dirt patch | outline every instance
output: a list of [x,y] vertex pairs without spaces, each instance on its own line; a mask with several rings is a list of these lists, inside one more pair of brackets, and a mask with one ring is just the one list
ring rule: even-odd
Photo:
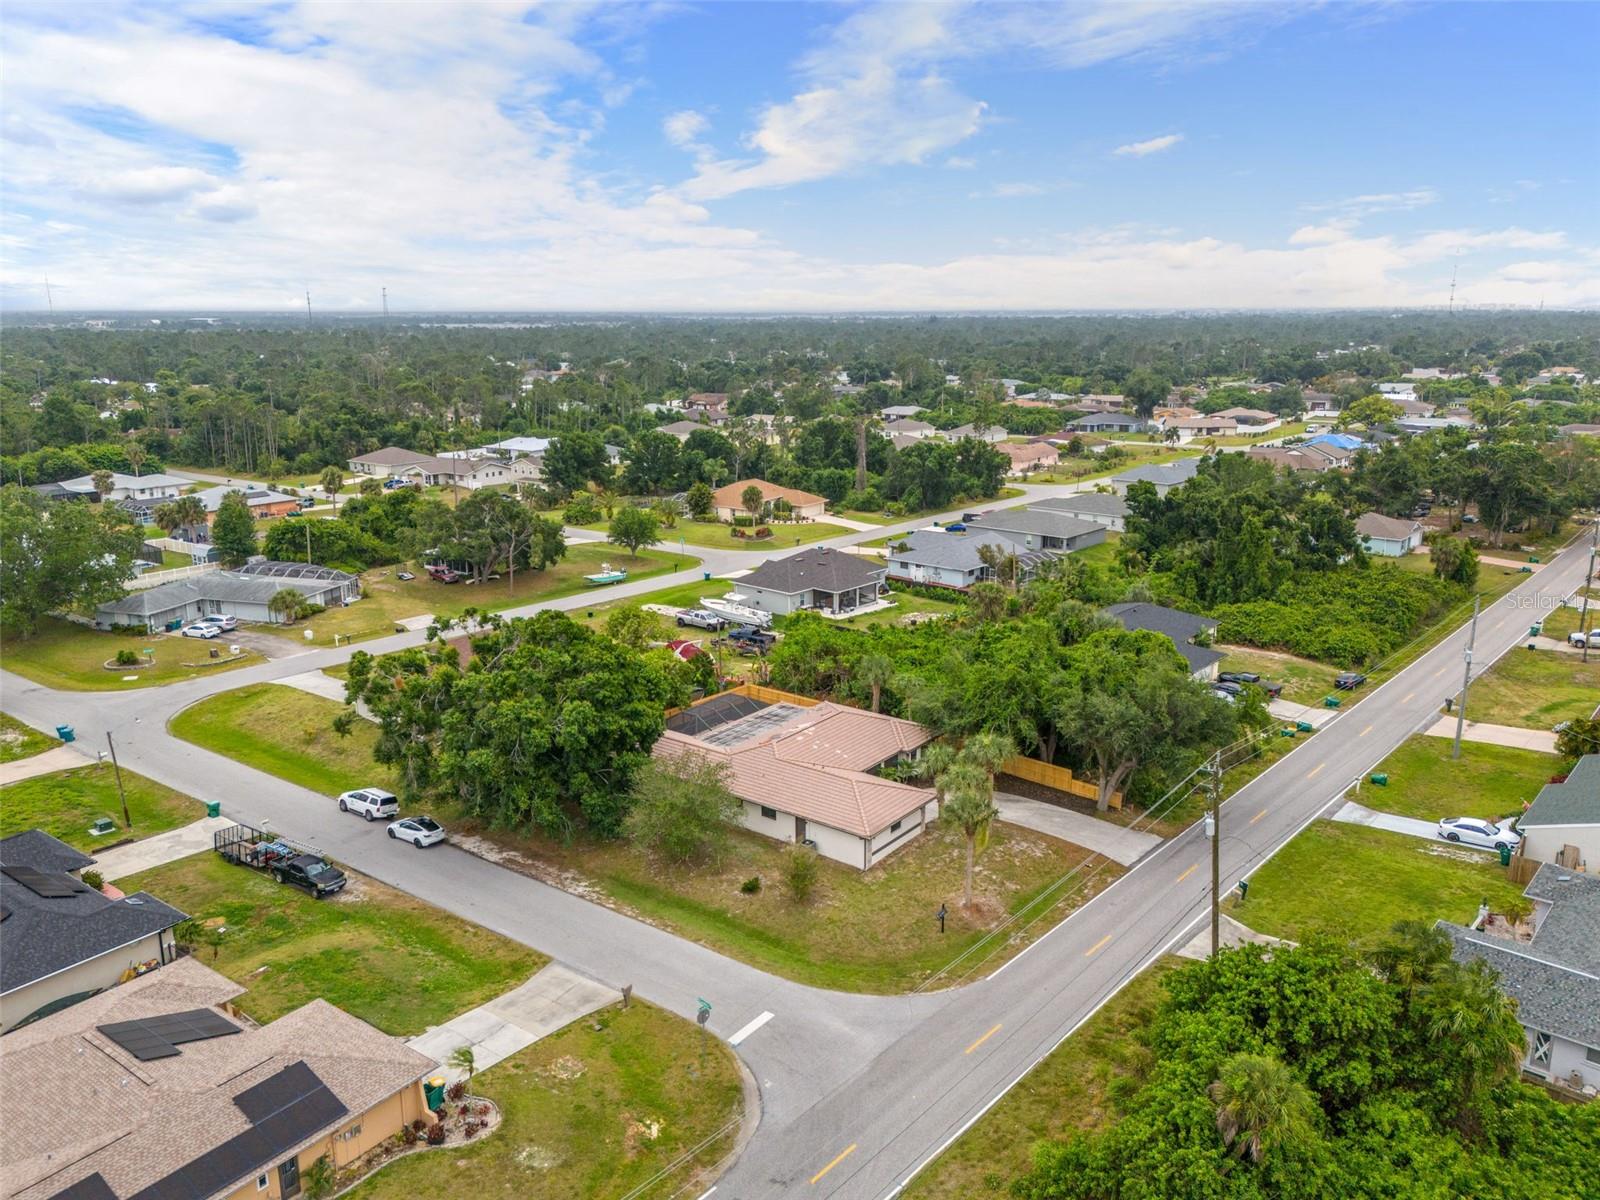
[[540,1074],[552,1079],[567,1082],[580,1078],[588,1070],[582,1060],[570,1055],[557,1058],[538,1070]]
[[581,873],[532,858],[484,837],[456,834],[451,838],[456,846],[471,854],[535,879],[594,903],[622,911],[628,911]]
[[1428,845],[1420,851],[1427,854],[1467,863],[1480,864],[1490,861],[1489,857],[1477,852],[1461,849],[1454,849],[1441,845]]
[[23,734],[15,731],[7,730],[0,732],[0,746],[9,749],[17,749],[23,745],[25,738]]
[[547,1147],[530,1144],[516,1152],[515,1158],[519,1165],[531,1171],[548,1171],[560,1166],[563,1160],[556,1152]]
[[367,881],[364,877],[351,873],[347,873],[347,882],[345,888],[330,898],[335,903],[359,903],[369,898],[370,892]]
[[635,1156],[641,1148],[650,1145],[659,1137],[663,1123],[655,1119],[639,1120],[625,1116],[624,1147],[626,1155],[631,1158]]

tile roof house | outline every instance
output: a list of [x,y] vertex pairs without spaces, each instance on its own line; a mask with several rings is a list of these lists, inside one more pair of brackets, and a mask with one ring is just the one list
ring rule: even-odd
[[780,500],[787,502],[794,516],[800,519],[815,520],[825,516],[826,498],[800,490],[780,486],[759,478],[746,478],[719,488],[713,494],[713,508],[718,520],[731,521],[737,517],[749,515],[743,500],[745,490],[753,486],[761,491],[764,506],[763,519],[771,514],[774,503]]
[[1092,433],[1103,434],[1108,433],[1141,432],[1146,428],[1146,421],[1132,413],[1112,412],[1092,412],[1078,417],[1068,422],[1066,427],[1076,433]]
[[1456,961],[1480,960],[1496,970],[1501,991],[1515,999],[1528,1044],[1522,1069],[1551,1083],[1593,1098],[1600,1089],[1600,877],[1580,874],[1549,864],[1540,866],[1523,893],[1533,904],[1533,935],[1530,941],[1515,940],[1478,929],[1441,921],[1438,926],[1450,937]]
[[1235,420],[1236,426],[1247,427],[1254,431],[1260,431],[1277,427],[1282,423],[1279,417],[1270,411],[1241,407],[1231,407],[1212,414],[1217,417]]
[[1037,501],[1028,505],[1031,510],[1058,513],[1084,521],[1096,523],[1113,532],[1124,532],[1128,506],[1125,496],[1112,493],[1091,492]]
[[917,723],[827,702],[808,706],[799,700],[772,704],[727,692],[673,715],[652,753],[661,758],[690,754],[709,757],[728,765],[730,789],[743,801],[745,828],[782,841],[813,844],[822,856],[865,870],[918,835],[939,812],[933,790],[890,781],[871,772],[911,756],[932,737]]
[[1217,415],[1209,416],[1202,415],[1194,417],[1173,419],[1166,422],[1163,428],[1165,432],[1174,432],[1180,445],[1201,437],[1226,436],[1237,433],[1238,425],[1234,418]]
[[0,840],[0,1032],[5,1032],[117,985],[126,973],[162,966],[176,957],[171,929],[187,917],[145,891],[114,900],[81,881],[81,871],[96,861],[50,835],[30,829]]
[[695,420],[678,420],[657,427],[655,431],[668,434],[676,438],[681,442],[686,442],[688,438],[698,431],[707,430],[712,428],[708,423]]
[[484,487],[536,482],[542,477],[542,455],[504,459],[496,457],[471,458],[448,456],[429,456],[391,471],[391,476],[428,486],[448,486],[476,490]]
[[1301,444],[1293,446],[1261,446],[1248,448],[1244,453],[1249,457],[1269,462],[1282,469],[1319,473],[1345,469],[1353,457],[1353,453],[1322,445]]
[[913,418],[927,410],[921,406],[910,404],[888,406],[880,410],[879,415],[884,418],[890,419],[901,418]]
[[1165,495],[1171,488],[1180,486],[1195,477],[1200,461],[1199,457],[1178,460],[1170,463],[1138,466],[1115,477],[1109,483],[1117,494],[1125,496],[1130,485],[1137,482],[1148,482],[1154,485],[1158,495]]
[[880,601],[886,569],[875,559],[828,548],[808,548],[785,557],[769,559],[754,570],[732,581],[741,603],[777,616],[811,608],[841,615]]
[[1019,583],[1031,579],[1042,565],[1059,557],[1059,551],[1028,547],[1018,535],[994,531],[949,532],[937,529],[916,530],[891,544],[888,552],[887,577],[909,583],[965,590],[977,583],[992,580],[995,572],[980,552],[985,547],[995,547],[1003,553],[1016,555]]
[[301,1194],[303,1174],[324,1154],[339,1168],[352,1163],[427,1112],[420,1080],[437,1067],[432,1059],[318,998],[264,1026],[253,1023],[230,1006],[245,989],[189,957],[0,1038],[0,1066],[9,1081],[32,1080],[47,1087],[8,1087],[0,1097],[0,1119],[7,1131],[0,1192],[17,1200],[196,1200],[238,1196],[276,1198]]
[[949,441],[957,441],[967,438],[973,438],[991,444],[995,444],[1005,441],[1009,435],[1005,429],[995,426],[986,427],[980,432],[973,424],[969,423],[948,430],[940,431],[935,435]]
[[119,599],[96,607],[94,626],[102,630],[125,625],[156,631],[176,621],[186,624],[206,615],[231,615],[242,621],[281,623],[286,619],[269,611],[271,598],[285,588],[301,592],[309,602],[327,607],[344,605],[360,598],[360,580],[356,575],[312,564],[280,563],[265,560],[253,562],[232,571],[219,570],[129,593]]
[[1546,784],[1516,824],[1523,836],[1522,853],[1525,857],[1548,863],[1559,863],[1600,874],[1600,753],[1581,756],[1563,782]]
[[1214,679],[1224,654],[1207,646],[1197,644],[1197,639],[1211,637],[1217,626],[1217,620],[1150,603],[1142,602],[1127,602],[1107,606],[1104,611],[1129,630],[1147,630],[1167,635],[1188,664],[1193,677],[1205,680]]
[[299,499],[268,489],[231,487],[224,484],[195,493],[204,506],[209,520],[214,518],[225,496],[232,492],[241,492],[253,517],[260,519],[289,515],[300,511]]
[[1059,462],[1059,452],[1056,447],[1046,442],[1019,444],[1004,442],[995,447],[1011,461],[1010,475],[1019,475],[1056,466]]
[[1404,557],[1422,545],[1424,530],[1420,522],[1410,518],[1394,518],[1372,511],[1361,514],[1354,524],[1355,530],[1368,553],[1385,557]]

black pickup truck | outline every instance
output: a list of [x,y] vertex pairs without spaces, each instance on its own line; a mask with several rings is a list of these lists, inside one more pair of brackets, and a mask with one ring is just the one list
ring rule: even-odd
[[214,850],[231,863],[270,873],[278,883],[297,887],[320,899],[343,890],[348,881],[344,873],[319,852],[290,842],[272,833],[242,824],[238,824],[214,832]]

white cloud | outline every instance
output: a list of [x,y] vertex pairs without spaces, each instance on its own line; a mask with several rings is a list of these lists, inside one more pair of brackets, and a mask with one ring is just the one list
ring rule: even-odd
[[1353,217],[1362,217],[1385,212],[1410,211],[1434,204],[1440,199],[1438,192],[1431,188],[1418,188],[1407,191],[1358,195],[1330,203],[1310,206],[1310,211],[1334,211]]
[[977,164],[976,159],[963,156],[948,156],[943,163],[945,168],[955,170],[970,170],[976,168]]
[[677,146],[685,148],[696,148],[700,138],[710,128],[710,122],[704,114],[693,110],[683,110],[669,115],[663,122],[663,131],[668,141]]
[[197,192],[214,190],[219,184],[215,177],[196,168],[175,166],[151,166],[113,172],[88,184],[89,190],[115,202],[134,205],[157,204],[183,199]]
[[1183,133],[1158,136],[1142,141],[1121,145],[1112,152],[1119,156],[1143,157],[1170,149],[1183,140]]
[[979,199],[1004,199],[1033,197],[1044,194],[1047,189],[1042,185],[1029,182],[1014,181],[1016,182],[999,182],[984,190],[970,193],[968,198]]

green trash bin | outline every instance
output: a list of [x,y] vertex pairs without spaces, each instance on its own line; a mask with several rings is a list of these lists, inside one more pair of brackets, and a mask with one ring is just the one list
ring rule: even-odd
[[1511,851],[1509,846],[1501,845],[1498,850],[1500,863],[1502,867],[1508,867],[1511,859]]
[[220,802],[214,801],[205,801],[206,816],[210,818],[220,817]]
[[1308,721],[1297,721],[1295,729],[1299,732],[1308,733],[1313,732],[1313,726]]
[[1341,698],[1335,695],[1326,695],[1323,701],[1324,706],[1328,708],[1339,708],[1342,703]]
[[1370,782],[1377,786],[1386,787],[1389,781],[1386,773],[1375,773],[1370,776]]
[[58,739],[65,743],[69,743],[75,741],[75,731],[73,726],[64,724],[56,726],[56,732]]
[[432,1111],[436,1111],[444,1105],[446,1084],[444,1077],[435,1076],[425,1082],[425,1098],[428,1108]]

